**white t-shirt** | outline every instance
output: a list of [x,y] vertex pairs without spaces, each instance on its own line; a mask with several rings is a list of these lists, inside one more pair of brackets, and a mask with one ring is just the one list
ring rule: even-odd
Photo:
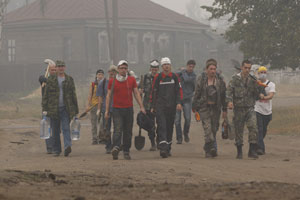
[[[263,115],[268,115],[272,114],[272,100],[257,100],[255,106],[255,111]],[[263,83],[266,84],[268,83],[268,85],[265,89],[267,95],[272,92],[275,93],[275,84],[273,82],[269,82],[269,80],[265,80],[267,81]]]

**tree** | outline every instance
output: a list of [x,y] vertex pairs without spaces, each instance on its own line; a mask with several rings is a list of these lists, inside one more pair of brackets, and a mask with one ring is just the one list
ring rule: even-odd
[[201,6],[212,14],[211,19],[218,19],[229,14],[232,16],[228,19],[234,24],[225,32],[225,38],[232,43],[240,43],[240,49],[244,54],[244,58],[249,58],[253,61],[259,64],[270,64],[272,68],[277,68],[290,67],[294,69],[299,67],[300,61],[300,0],[266,0],[256,1],[234,0],[215,0],[212,6]]

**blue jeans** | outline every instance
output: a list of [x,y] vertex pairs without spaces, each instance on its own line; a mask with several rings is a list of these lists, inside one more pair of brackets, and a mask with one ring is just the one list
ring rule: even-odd
[[121,145],[121,141],[123,141],[123,152],[129,152],[131,147],[132,134],[133,122],[133,107],[129,107],[131,108],[113,108],[113,123],[114,127],[113,138],[113,147],[118,147],[119,149]]
[[57,154],[61,153],[61,147],[60,132],[60,128],[62,129],[64,141],[64,149],[72,145],[70,133],[70,122],[69,115],[66,109],[66,107],[60,107],[59,110],[59,119],[52,119],[51,121],[51,125],[53,133],[53,141],[54,139],[53,148],[53,152]]
[[[184,124],[183,134],[187,137],[189,132],[191,120],[192,102],[192,100],[190,99],[187,100],[184,100],[182,105],[183,109],[183,113],[185,121]],[[176,135],[176,139],[178,140],[182,140],[182,134],[181,119],[181,115],[182,111],[178,111],[177,109],[175,119]]]
[[272,119],[272,114],[268,115],[263,115],[257,112],[256,113],[257,120],[258,132],[258,148],[265,152],[265,148],[264,139],[267,133],[267,127],[269,123]]

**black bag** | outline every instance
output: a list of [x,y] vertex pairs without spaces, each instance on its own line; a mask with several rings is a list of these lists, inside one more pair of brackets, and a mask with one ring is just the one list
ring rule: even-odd
[[137,116],[137,123],[139,127],[147,131],[151,131],[154,127],[155,126],[154,121],[155,120],[153,120],[147,115],[142,112],[139,112]]

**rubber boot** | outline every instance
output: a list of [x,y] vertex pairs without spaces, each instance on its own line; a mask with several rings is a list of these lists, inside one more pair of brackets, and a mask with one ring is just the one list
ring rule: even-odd
[[237,154],[236,159],[243,159],[242,145],[237,145]]
[[256,152],[256,144],[250,144],[249,149],[248,156],[249,158],[253,158],[257,159],[258,157],[257,153]]

